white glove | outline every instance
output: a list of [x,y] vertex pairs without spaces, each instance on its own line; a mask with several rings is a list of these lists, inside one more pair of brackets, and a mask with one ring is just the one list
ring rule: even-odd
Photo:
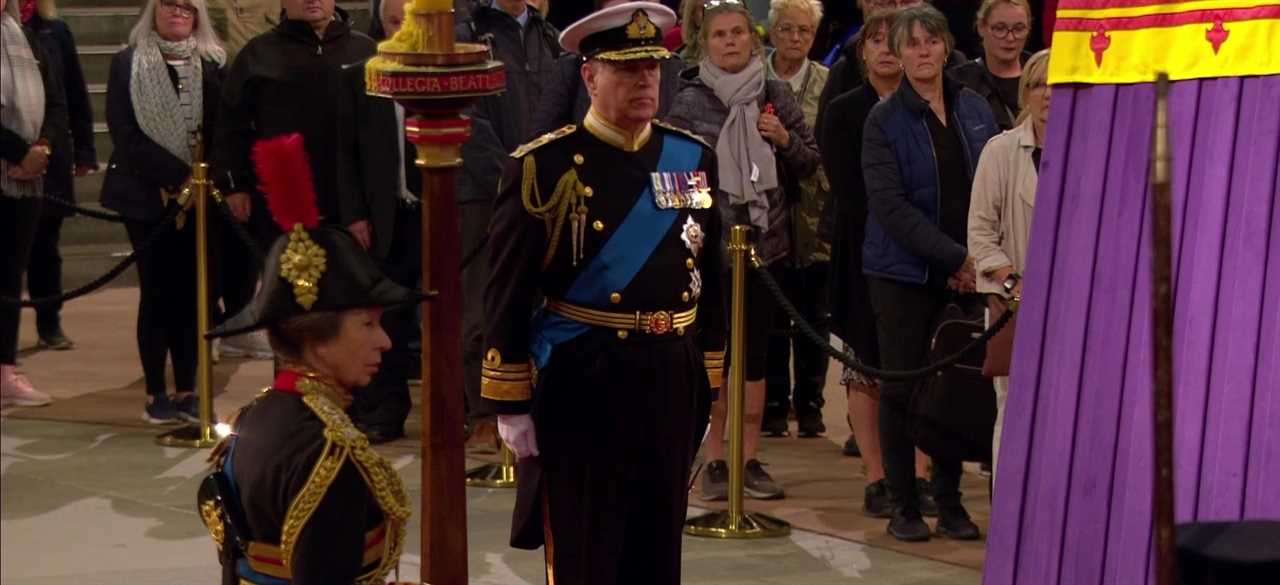
[[521,415],[498,415],[498,432],[503,441],[512,451],[518,460],[539,455],[534,424],[530,415],[523,414]]

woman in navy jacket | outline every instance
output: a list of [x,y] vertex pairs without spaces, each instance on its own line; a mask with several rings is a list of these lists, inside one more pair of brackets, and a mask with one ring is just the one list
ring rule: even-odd
[[[955,294],[974,292],[976,272],[964,244],[971,184],[982,147],[998,131],[988,105],[980,96],[944,78],[943,71],[953,44],[945,17],[929,5],[918,5],[902,11],[889,32],[893,53],[901,59],[906,83],[872,109],[864,128],[862,161],[869,211],[863,248],[863,269],[876,319],[882,366],[890,370],[910,370],[925,365],[933,319]],[[883,382],[879,415],[882,452],[894,508],[887,531],[903,541],[928,540],[930,533],[920,514],[913,462],[914,445],[908,433],[908,401],[918,381]],[[934,458],[933,491],[939,511],[938,534],[960,539],[977,539],[980,534],[960,502],[961,461]]]

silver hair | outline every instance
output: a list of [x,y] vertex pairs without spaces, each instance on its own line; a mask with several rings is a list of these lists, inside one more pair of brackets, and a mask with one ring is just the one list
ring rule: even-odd
[[776,23],[782,11],[788,8],[795,8],[809,11],[812,15],[814,29],[818,27],[823,17],[823,4],[818,0],[771,0],[769,9],[768,18],[770,24]]
[[950,31],[948,21],[944,15],[930,4],[923,3],[900,10],[889,32],[889,38],[891,51],[895,56],[900,58],[902,54],[902,48],[910,37],[915,24],[919,24],[926,33],[939,37],[944,41],[946,55],[950,55],[955,45],[954,39]]
[[[205,0],[187,0],[196,10],[197,14],[193,26],[192,36],[196,42],[196,52],[203,58],[210,59],[220,65],[226,65],[227,53],[221,45]],[[129,45],[135,48],[145,35],[154,30],[156,6],[160,0],[147,0],[137,24],[133,28],[129,37]]]

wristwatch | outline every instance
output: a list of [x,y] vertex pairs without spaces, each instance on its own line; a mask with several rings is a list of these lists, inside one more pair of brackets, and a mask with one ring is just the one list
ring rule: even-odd
[[1008,275],[1001,285],[1007,294],[1012,294],[1021,278],[1021,275],[1015,272]]

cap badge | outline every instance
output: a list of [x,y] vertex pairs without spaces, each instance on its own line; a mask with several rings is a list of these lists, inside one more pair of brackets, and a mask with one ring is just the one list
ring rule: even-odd
[[625,31],[628,39],[649,39],[657,36],[657,29],[644,10],[638,9],[633,13],[632,18]]
[[280,273],[291,285],[296,302],[306,310],[310,310],[318,298],[318,284],[326,269],[326,251],[314,241],[302,224],[297,223],[289,234],[289,241],[282,255]]

